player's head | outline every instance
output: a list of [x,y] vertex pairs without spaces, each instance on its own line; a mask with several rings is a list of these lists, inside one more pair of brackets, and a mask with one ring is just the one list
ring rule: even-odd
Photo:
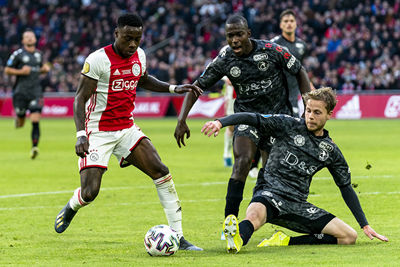
[[284,33],[288,35],[294,34],[297,27],[296,17],[294,11],[291,9],[285,9],[280,15],[280,28],[282,31]]
[[117,26],[115,30],[115,39],[114,46],[120,56],[125,57],[129,57],[133,55],[136,51],[139,46],[142,37],[143,29],[143,24],[142,20],[140,16],[136,14],[124,14],[119,17],[117,21]]
[[22,44],[26,47],[30,48],[34,48],[36,44],[37,40],[35,35],[33,31],[29,29],[28,29],[24,31],[22,35]]
[[305,113],[305,117],[306,123],[308,130],[317,133],[321,133],[324,127],[327,120],[329,120],[332,114],[333,110],[336,105],[337,101],[335,92],[330,87],[326,87],[315,90],[309,92],[303,95],[303,98],[306,104]]
[[247,55],[252,49],[252,45],[250,40],[251,32],[248,26],[247,21],[242,15],[234,14],[228,18],[225,24],[225,29],[226,39],[228,44],[236,55],[239,56]]

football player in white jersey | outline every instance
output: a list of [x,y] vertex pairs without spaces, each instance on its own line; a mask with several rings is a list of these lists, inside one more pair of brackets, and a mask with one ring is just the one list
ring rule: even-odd
[[107,168],[111,153],[115,155],[119,161],[121,167],[132,165],[136,167],[152,178],[156,188],[170,226],[176,231],[180,239],[180,249],[189,250],[203,250],[184,239],[182,228],[182,213],[179,199],[169,170],[162,162],[154,146],[142,131],[134,124],[132,115],[137,86],[151,91],[160,92],[182,93],[191,92],[197,97],[202,93],[201,89],[193,85],[171,85],[157,79],[146,72],[146,58],[144,52],[139,46],[143,31],[143,22],[137,14],[126,14],[119,17],[115,31],[115,40],[113,44],[102,48],[89,55],[84,65],[75,98],[74,105],[74,119],[77,131],[76,154],[80,157],[79,162],[81,186],[77,188],[67,204],[56,217],[55,229],[58,234],[64,232],[79,209],[89,204],[95,199],[99,192],[102,177]]

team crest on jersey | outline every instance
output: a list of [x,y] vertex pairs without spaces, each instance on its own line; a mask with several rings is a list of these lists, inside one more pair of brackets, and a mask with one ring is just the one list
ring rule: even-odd
[[333,150],[333,146],[326,142],[322,141],[321,143],[320,141],[319,148],[328,152],[332,152]]
[[40,63],[41,59],[41,54],[39,52],[35,52],[34,55],[35,58],[38,63]]
[[241,74],[241,69],[240,71],[239,67],[235,66],[233,66],[230,70],[231,77],[232,76],[236,78],[240,76]]
[[305,51],[304,51],[305,49],[304,44],[300,43],[296,43],[295,45],[298,49],[299,54],[303,55]]
[[319,153],[319,160],[324,161],[326,161],[329,157],[329,153],[325,150],[321,149]]
[[25,63],[29,62],[29,58],[30,60],[29,56],[25,55],[22,57],[22,61]]
[[250,126],[247,125],[241,124],[238,126],[238,130],[240,131],[244,131]]
[[132,72],[134,76],[139,76],[140,72],[140,68],[139,64],[135,63],[132,67]]
[[303,146],[305,143],[305,137],[301,135],[297,135],[294,137],[294,141],[295,145],[299,146]]
[[269,65],[268,63],[261,61],[263,62],[259,62],[258,65],[258,69],[262,71],[266,71],[268,69]]
[[90,70],[90,66],[88,62],[85,62],[83,67],[82,72],[84,74],[88,73]]
[[99,159],[99,155],[96,153],[90,153],[90,157],[91,161],[97,161]]

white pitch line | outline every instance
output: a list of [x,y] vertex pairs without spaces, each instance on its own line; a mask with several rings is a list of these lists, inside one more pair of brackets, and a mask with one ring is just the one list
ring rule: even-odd
[[[61,208],[64,206],[33,206],[29,207],[25,206],[26,207],[16,207],[0,208],[0,211],[7,211],[22,210],[45,209]],[[137,205],[157,205],[161,204],[157,201],[148,201],[146,202],[142,202],[122,203],[106,204],[103,206],[131,206],[133,207]],[[212,202],[222,202],[226,200],[224,198],[220,198],[218,199],[208,199],[184,200],[180,202],[185,203],[191,203]],[[359,195],[378,195],[382,194],[386,195],[387,194],[389,195],[400,194],[400,191],[394,191],[392,192],[369,192],[359,193]],[[337,194],[317,194],[313,195],[310,195],[310,197],[325,197],[329,195],[336,195],[340,196]],[[244,201],[248,201],[252,198],[243,198]]]
[[[66,190],[64,191],[54,191],[46,192],[26,193],[18,194],[4,195],[0,195],[0,199],[14,198],[34,196],[47,195],[53,195],[71,193],[75,190]],[[101,191],[114,191],[119,190],[140,189],[144,189],[153,188],[153,185],[145,185],[143,186],[118,187],[111,187],[101,188]],[[227,184],[227,181],[218,181],[216,182],[207,182],[195,184],[176,184],[176,187],[203,186],[223,185]],[[351,178],[362,179],[366,179],[377,178],[375,179],[384,178],[392,178],[396,176],[390,175],[382,175],[380,176],[354,176]],[[328,180],[333,179],[332,177],[316,177],[312,180]]]
[[[12,198],[27,197],[31,196],[50,195],[51,195],[71,193],[75,190],[67,190],[63,191],[58,191],[44,192],[28,193],[18,194],[4,195],[0,195],[0,199]],[[146,185],[144,186],[140,186],[118,187],[107,187],[99,189],[102,191],[114,191],[118,190],[139,189],[143,189],[154,188],[154,185]],[[225,181],[223,181],[218,182],[208,182],[196,184],[181,184],[175,186],[177,187],[200,186],[210,186],[214,185],[227,184],[227,182]]]

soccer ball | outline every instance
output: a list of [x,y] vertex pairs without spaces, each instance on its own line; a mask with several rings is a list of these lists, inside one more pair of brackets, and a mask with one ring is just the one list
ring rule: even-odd
[[170,256],[174,254],[179,249],[180,243],[176,231],[166,225],[158,225],[151,228],[146,234],[144,238],[144,245],[147,252],[150,256]]

